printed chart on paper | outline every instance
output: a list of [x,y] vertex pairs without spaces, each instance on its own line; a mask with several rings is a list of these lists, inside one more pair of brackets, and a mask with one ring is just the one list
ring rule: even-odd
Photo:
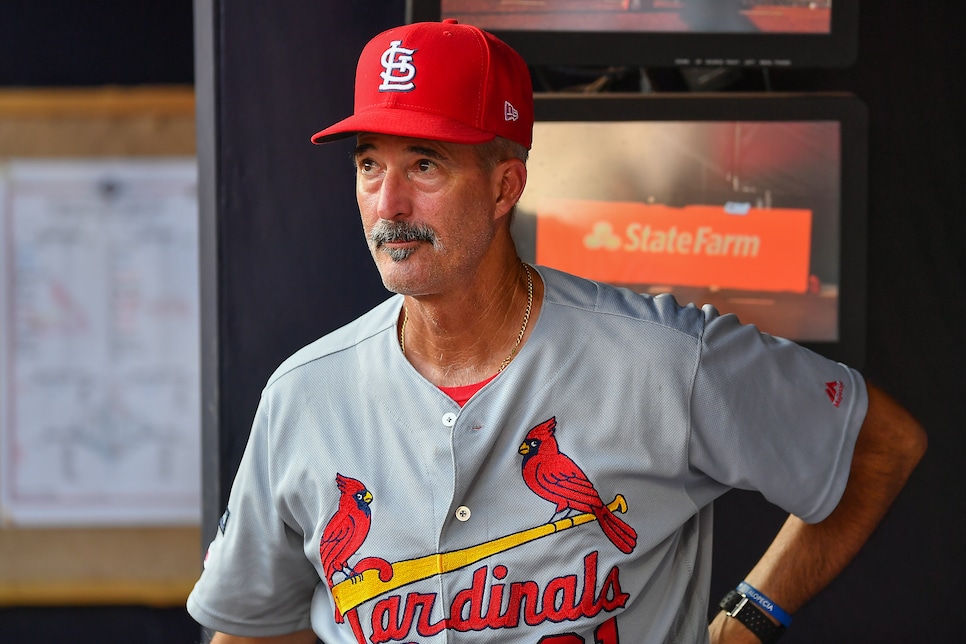
[[13,160],[0,167],[2,309],[0,427],[2,439],[2,509],[5,520],[18,524],[147,524],[196,523],[200,513],[200,446],[197,167],[193,158],[46,161]]

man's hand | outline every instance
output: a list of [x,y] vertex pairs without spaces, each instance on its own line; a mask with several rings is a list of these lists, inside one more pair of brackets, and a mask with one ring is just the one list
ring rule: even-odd
[[[881,520],[925,452],[927,441],[924,431],[908,412],[881,390],[868,384],[869,407],[855,446],[848,483],[835,510],[822,522],[810,525],[791,515],[767,551],[745,579],[789,613],[795,612],[837,576],[860,550]],[[757,644],[757,638],[737,620],[720,611],[710,626],[712,644]]]

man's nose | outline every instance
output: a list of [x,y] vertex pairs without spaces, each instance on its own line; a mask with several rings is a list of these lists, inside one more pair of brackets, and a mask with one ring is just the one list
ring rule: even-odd
[[409,182],[404,172],[389,170],[385,174],[379,188],[377,206],[377,214],[382,219],[391,220],[406,216],[410,213]]

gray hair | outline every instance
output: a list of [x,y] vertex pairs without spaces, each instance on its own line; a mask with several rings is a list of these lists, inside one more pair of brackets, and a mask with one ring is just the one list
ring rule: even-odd
[[528,149],[522,145],[514,141],[498,136],[491,141],[476,146],[478,155],[483,168],[487,172],[491,172],[499,162],[512,158],[517,158],[526,163],[528,158]]

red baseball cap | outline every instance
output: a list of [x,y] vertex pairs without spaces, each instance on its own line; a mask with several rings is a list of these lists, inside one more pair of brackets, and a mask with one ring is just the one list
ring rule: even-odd
[[397,27],[384,32],[370,40],[361,53],[356,71],[354,109],[353,115],[315,134],[311,141],[317,144],[348,137],[360,132],[370,132],[466,144],[484,143],[500,136],[531,148],[533,121],[533,89],[527,65],[520,55],[498,38],[476,27],[448,19],[441,22],[423,22]]

